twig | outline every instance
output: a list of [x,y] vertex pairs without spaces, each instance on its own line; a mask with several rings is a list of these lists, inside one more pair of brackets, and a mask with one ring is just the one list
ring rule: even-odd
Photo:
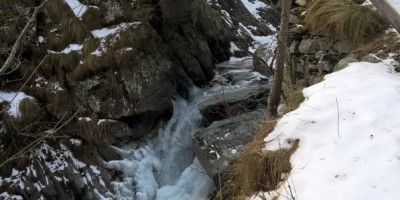
[[15,43],[14,44],[10,54],[7,59],[4,63],[0,69],[0,75],[1,75],[10,67],[11,63],[14,59],[20,46],[23,41],[23,39],[31,26],[34,22],[38,13],[43,9],[47,2],[47,0],[45,0],[37,7],[35,7],[34,11],[31,17],[18,37]]
[[40,144],[41,144],[42,141],[49,137],[53,134],[57,132],[63,127],[71,121],[79,112],[79,109],[74,115],[65,122],[59,127],[58,128],[54,127],[51,129],[44,131],[42,136],[31,143],[15,154],[7,159],[3,162],[0,164],[0,168],[4,166],[6,164],[12,161],[17,159],[29,151],[33,148]]
[[340,124],[340,120],[339,107],[338,100],[336,96],[337,113],[337,134],[339,139],[340,137],[340,130],[339,132]]

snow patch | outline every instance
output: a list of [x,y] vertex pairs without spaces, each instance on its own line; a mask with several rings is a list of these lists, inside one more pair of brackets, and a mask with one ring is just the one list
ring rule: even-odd
[[17,92],[19,93],[13,92],[0,92],[0,103],[5,102],[6,102],[10,103],[7,113],[15,118],[20,117],[21,115],[19,108],[19,105],[22,100],[26,98],[33,99],[33,97],[29,96],[22,92]]
[[86,5],[82,4],[77,0],[65,0],[65,1],[67,4],[71,9],[74,13],[76,17],[81,18],[86,11],[88,7]]

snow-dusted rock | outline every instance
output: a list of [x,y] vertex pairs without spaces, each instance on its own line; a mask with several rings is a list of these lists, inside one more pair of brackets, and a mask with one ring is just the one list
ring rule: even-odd
[[271,86],[270,84],[265,84],[263,85],[257,85],[246,88],[243,88],[221,93],[207,97],[198,104],[198,108],[203,116],[205,121],[208,123],[225,118],[236,116],[238,114],[253,110],[262,107],[266,107],[267,103],[267,99]]
[[193,142],[196,153],[200,163],[210,177],[214,178],[216,184],[218,184],[218,175],[223,175],[223,173],[233,159],[239,156],[246,144],[252,140],[257,128],[257,122],[265,117],[265,112],[262,110],[258,110],[251,112],[242,114],[232,118],[213,122],[208,128],[200,128],[194,131]]

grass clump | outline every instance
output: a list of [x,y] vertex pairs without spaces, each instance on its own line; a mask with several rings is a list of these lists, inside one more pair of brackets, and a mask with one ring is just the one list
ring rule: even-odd
[[[48,129],[47,124],[43,122],[46,117],[46,113],[43,107],[38,103],[36,99],[32,98],[23,98],[19,103],[19,113],[17,117],[9,115],[6,111],[1,113],[0,118],[0,160],[5,161],[13,155],[18,152],[24,148],[41,135],[41,132]],[[22,156],[13,162],[9,162],[0,169],[0,176],[6,174],[11,171],[12,168],[22,169],[25,165],[28,160],[27,156]],[[7,110],[9,105],[8,101],[0,104],[0,110]]]
[[294,141],[290,149],[282,149],[275,151],[263,151],[265,144],[264,139],[268,134],[274,130],[277,120],[266,120],[260,128],[258,133],[251,143],[247,145],[245,150],[233,164],[230,170],[230,176],[224,186],[218,193],[216,199],[242,199],[260,191],[268,191],[275,190],[280,182],[282,181],[282,175],[291,171],[291,165],[289,160],[291,155],[298,147],[298,141]]
[[398,55],[394,58],[400,60],[400,58],[395,58],[400,56],[400,39],[398,33],[390,31],[391,32],[387,32],[374,40],[353,51],[353,53],[357,59],[361,59],[366,56],[370,54],[374,54],[379,57],[383,59],[384,59],[388,57],[390,53],[392,53],[396,55]]
[[79,128],[79,136],[83,138],[85,142],[91,146],[98,145],[106,144],[108,143],[107,136],[110,129],[113,125],[113,121],[107,120],[100,121],[95,119],[89,118],[80,118],[78,122]]
[[290,93],[286,100],[286,103],[284,113],[287,113],[292,111],[298,108],[299,106],[304,100],[305,99],[302,92],[302,89],[299,89]]
[[370,7],[360,5],[350,0],[313,0],[307,9],[307,14],[305,19],[306,23],[314,33],[333,37],[339,40],[349,40],[356,45],[362,44],[376,37],[389,27],[387,22],[384,17],[379,14]]

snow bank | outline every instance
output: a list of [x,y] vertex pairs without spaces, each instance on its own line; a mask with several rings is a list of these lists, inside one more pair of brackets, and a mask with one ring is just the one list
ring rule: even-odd
[[18,94],[15,92],[0,92],[0,103],[4,102],[5,101],[10,103],[10,105],[7,112],[10,116],[12,116],[16,118],[20,116],[21,114],[19,108],[19,104],[23,99],[28,98],[34,98],[30,96],[29,96],[22,92],[19,92]]
[[[271,193],[282,194],[279,199],[286,199],[290,194],[289,185],[295,199],[317,200],[324,199],[341,200],[396,199],[400,197],[400,139],[400,74],[394,72],[392,64],[393,60],[387,60],[376,64],[363,62],[350,64],[348,68],[326,76],[324,81],[308,88],[303,91],[306,99],[298,109],[284,116],[279,122],[276,128],[265,140],[267,144],[266,149],[273,150],[288,146],[288,140],[300,139],[300,146],[291,159],[293,169],[288,181],[282,185],[278,191]],[[253,199],[264,199],[264,197],[253,197]],[[267,199],[272,199],[266,192]]]

